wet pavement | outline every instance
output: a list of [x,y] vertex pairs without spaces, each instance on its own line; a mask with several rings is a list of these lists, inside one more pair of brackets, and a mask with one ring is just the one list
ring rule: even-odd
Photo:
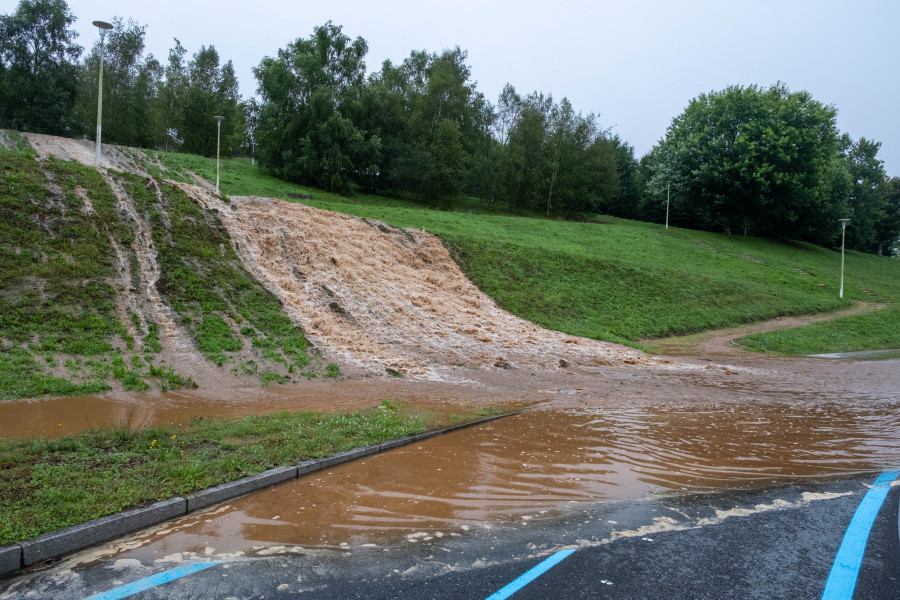
[[[562,525],[638,506],[669,506],[687,499],[719,498],[723,506],[746,496],[766,496],[786,487],[796,491],[788,505],[810,489],[857,496],[872,473],[900,465],[900,360],[872,362],[738,355],[721,364],[702,359],[685,359],[685,365],[652,369],[563,370],[551,377],[519,372],[487,376],[476,386],[341,382],[293,397],[287,388],[203,402],[198,394],[130,399],[154,407],[147,419],[183,419],[195,413],[240,414],[251,410],[307,407],[345,410],[386,397],[416,398],[445,408],[469,402],[505,403],[511,400],[531,406],[525,413],[378,455],[265,490],[69,558],[53,568],[18,581],[1,598],[28,597],[28,591],[59,589],[102,572],[128,571],[125,582],[140,573],[195,561],[215,560],[238,569],[250,569],[244,561],[297,566],[310,558],[379,553],[416,556],[422,547],[435,557],[435,546],[489,539],[495,548],[512,543],[506,538],[523,529],[545,532],[547,547]],[[756,559],[759,570],[776,569],[777,547],[766,547]],[[841,539],[850,502],[830,525],[829,536]],[[509,565],[522,560],[521,551],[493,562]],[[449,574],[420,569],[426,581]],[[49,423],[44,416],[28,425],[38,431]],[[655,523],[653,513],[641,513],[644,527]],[[343,575],[346,564],[336,569],[331,586]],[[845,496],[825,496],[823,501],[838,502]],[[126,401],[98,398],[122,406]]]

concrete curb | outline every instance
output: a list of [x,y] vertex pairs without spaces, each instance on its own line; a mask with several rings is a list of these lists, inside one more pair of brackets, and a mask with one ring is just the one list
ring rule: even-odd
[[186,500],[182,497],[177,497],[142,508],[129,510],[39,536],[38,538],[21,543],[23,565],[27,567],[43,561],[101,543],[170,519],[186,513]]
[[259,474],[234,481],[221,484],[187,496],[187,503],[185,513],[192,512],[226,500],[276,484],[297,478],[299,469],[295,466],[271,469]]
[[55,559],[164,522],[203,508],[317,471],[389,450],[462,429],[487,423],[504,417],[520,414],[516,412],[491,417],[472,422],[342,452],[324,458],[304,461],[298,465],[271,469],[259,474],[219,485],[182,497],[178,497],[156,503],[143,508],[132,509],[81,524],[51,532],[15,545],[0,548],[0,578],[7,575],[47,560]]

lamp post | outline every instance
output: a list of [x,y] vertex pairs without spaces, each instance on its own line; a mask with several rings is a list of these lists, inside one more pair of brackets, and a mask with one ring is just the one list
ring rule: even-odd
[[101,158],[101,133],[102,111],[102,91],[103,69],[103,60],[105,35],[108,30],[113,29],[113,25],[106,22],[97,20],[92,22],[94,26],[98,27],[101,39],[99,72],[98,95],[97,128],[96,133],[96,165],[99,169]]
[[665,228],[667,231],[668,227],[669,217],[670,195],[670,183],[671,182],[667,181],[667,194],[666,217]]
[[221,123],[224,118],[223,116],[213,116],[217,121],[217,164],[216,187],[216,193],[219,194],[219,163],[220,145],[220,141]]
[[846,226],[850,219],[839,219],[842,227],[842,236],[841,275],[841,279],[839,295],[841,299],[843,298],[844,282],[844,257],[845,235]]

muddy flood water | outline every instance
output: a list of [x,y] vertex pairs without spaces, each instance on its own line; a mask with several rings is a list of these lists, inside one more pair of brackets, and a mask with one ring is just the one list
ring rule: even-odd
[[[251,403],[232,397],[219,412],[236,415],[253,408],[329,407],[348,410],[387,397],[421,398],[424,403],[508,402],[512,398],[530,406],[523,413],[316,473],[189,516],[91,553],[91,557],[126,556],[140,560],[181,561],[193,555],[263,555],[314,548],[341,548],[414,542],[426,538],[465,535],[465,531],[503,522],[521,523],[563,515],[587,502],[636,499],[654,495],[755,487],[900,467],[900,361],[858,362],[854,361],[750,356],[736,357],[725,367],[699,359],[680,368],[612,369],[602,373],[561,372],[552,377],[513,372],[487,376],[477,385],[339,382],[306,395],[289,388],[264,391]],[[188,397],[160,399],[155,419],[189,415]],[[214,412],[216,403],[191,394],[190,401],[199,411]]]

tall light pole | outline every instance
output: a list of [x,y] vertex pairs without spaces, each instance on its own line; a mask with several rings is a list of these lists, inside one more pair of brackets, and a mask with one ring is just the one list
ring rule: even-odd
[[666,218],[665,229],[668,229],[669,216],[670,194],[670,183],[671,182],[667,181],[667,197],[666,214]]
[[850,219],[839,219],[842,227],[842,249],[841,272],[841,279],[839,295],[841,299],[843,298],[844,282],[844,256],[845,234],[846,226]]
[[98,27],[101,39],[100,59],[99,70],[98,97],[97,125],[96,136],[96,165],[99,169],[101,158],[101,134],[102,112],[102,92],[103,70],[103,60],[105,35],[108,30],[113,29],[113,25],[99,20],[92,23],[94,26]]
[[223,116],[213,116],[217,121],[217,164],[216,187],[216,193],[219,194],[219,164],[220,142],[221,123],[224,118]]

